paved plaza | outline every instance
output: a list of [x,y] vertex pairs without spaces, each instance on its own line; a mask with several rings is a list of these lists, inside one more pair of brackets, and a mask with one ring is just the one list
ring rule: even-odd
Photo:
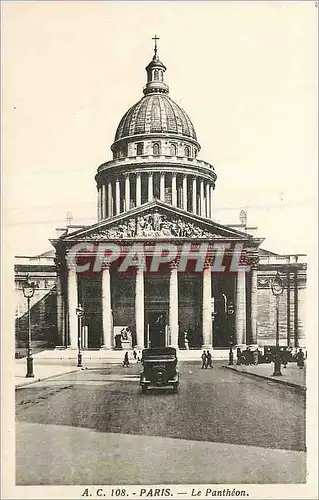
[[300,483],[305,480],[305,393],[294,388],[225,369],[221,360],[210,370],[201,370],[198,362],[185,362],[180,364],[181,383],[179,393],[174,395],[168,391],[151,391],[145,395],[141,394],[138,381],[140,366],[136,364],[125,369],[118,365],[92,366],[29,385],[16,391],[17,450],[17,484],[148,484],[156,482],[171,483]]

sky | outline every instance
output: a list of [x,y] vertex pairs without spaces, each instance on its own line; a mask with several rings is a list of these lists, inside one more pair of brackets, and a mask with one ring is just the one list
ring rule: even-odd
[[141,98],[146,78],[145,67],[153,57],[153,34],[159,35],[158,54],[167,67],[165,79],[169,86],[171,98],[186,110],[194,125],[202,148],[198,157],[214,165],[218,176],[214,196],[214,220],[224,224],[239,223],[239,211],[244,208],[248,214],[248,225],[258,226],[258,236],[266,238],[263,247],[279,253],[310,253],[317,224],[317,139],[318,133],[317,110],[317,41],[318,9],[313,2],[123,2],[3,1],[2,6],[2,166],[2,221],[6,245],[12,255],[35,255],[52,248],[48,239],[56,236],[55,228],[66,225],[67,212],[72,214],[74,224],[91,224],[96,222],[97,208],[95,177],[98,165],[112,158],[110,149],[118,123],[127,109]]

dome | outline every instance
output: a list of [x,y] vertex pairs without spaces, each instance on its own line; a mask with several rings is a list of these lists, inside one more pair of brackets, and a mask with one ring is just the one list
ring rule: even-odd
[[115,141],[140,134],[170,133],[180,135],[191,138],[197,141],[196,133],[193,124],[185,111],[179,106],[167,95],[159,92],[145,95],[142,99],[131,107],[122,118],[118,126],[115,136]]

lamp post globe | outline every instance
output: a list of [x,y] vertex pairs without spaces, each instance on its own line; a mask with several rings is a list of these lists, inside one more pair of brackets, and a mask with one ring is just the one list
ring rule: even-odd
[[281,369],[280,353],[279,332],[279,301],[282,294],[284,290],[284,286],[283,281],[278,271],[277,271],[276,275],[271,282],[271,290],[273,294],[276,298],[276,353],[274,359],[274,369],[273,376],[282,376]]
[[23,289],[22,287],[24,297],[27,299],[27,307],[28,321],[27,344],[27,369],[26,378],[34,378],[33,365],[32,349],[31,342],[31,328],[30,305],[30,301],[34,294],[35,284],[30,280],[30,276],[28,274],[25,281],[23,284]]

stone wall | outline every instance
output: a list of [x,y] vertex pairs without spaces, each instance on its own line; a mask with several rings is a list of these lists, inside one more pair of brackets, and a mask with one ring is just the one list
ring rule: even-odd
[[[257,324],[258,340],[258,345],[275,345],[276,339],[276,299],[272,293],[270,288],[260,288],[258,291],[258,320]],[[287,307],[287,289],[285,289],[279,300],[279,329],[280,345],[287,345],[288,320]],[[305,329],[305,316],[306,288],[298,288],[298,331],[299,345],[304,347],[306,334]],[[294,314],[295,310],[294,301],[294,293],[292,289],[290,292],[290,342],[294,347]]]
[[[58,343],[57,321],[56,290],[55,286],[50,289],[42,290],[36,290],[34,296],[30,302],[30,311],[32,342],[34,346],[40,346],[44,348],[52,347]],[[16,350],[26,348],[28,327],[27,301],[23,295],[22,290],[18,289],[16,295],[17,300],[15,326]]]

